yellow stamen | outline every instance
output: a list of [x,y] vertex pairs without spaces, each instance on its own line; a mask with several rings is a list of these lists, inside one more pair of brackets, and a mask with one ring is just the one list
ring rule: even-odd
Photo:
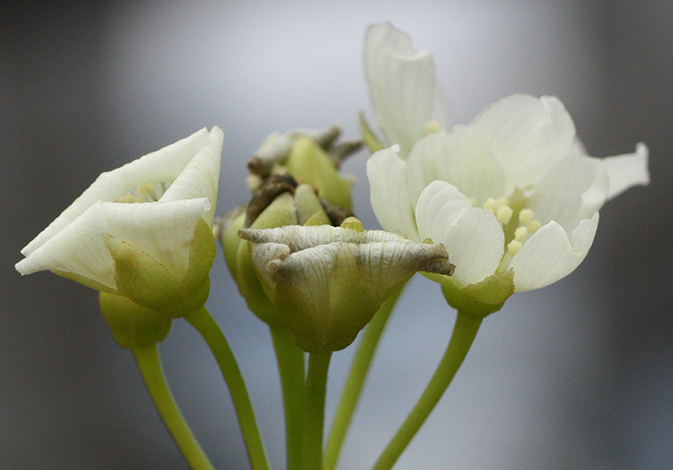
[[498,205],[494,198],[488,198],[484,204],[484,209],[488,210],[494,213],[498,209]]
[[513,211],[510,207],[506,205],[501,205],[497,210],[496,216],[499,221],[503,224],[507,224],[509,220],[512,216],[513,215]]
[[154,193],[154,185],[150,183],[140,185],[137,189],[141,196],[146,197],[147,197]]
[[138,197],[134,196],[130,194],[127,194],[120,196],[117,201],[119,203],[140,203],[145,202],[144,200]]
[[522,241],[528,233],[528,229],[524,226],[520,226],[515,230],[514,239],[515,240],[519,242],[523,242]]
[[518,241],[514,240],[507,245],[508,252],[512,255],[515,255],[521,248],[522,247],[522,243]]
[[526,225],[527,230],[531,233],[535,233],[541,226],[541,222],[539,220],[535,219],[530,222]]
[[426,133],[429,134],[437,132],[441,129],[441,126],[439,122],[435,120],[431,120],[426,126]]
[[534,213],[531,209],[525,208],[520,211],[519,216],[519,222],[523,224],[527,224],[532,221],[534,217]]

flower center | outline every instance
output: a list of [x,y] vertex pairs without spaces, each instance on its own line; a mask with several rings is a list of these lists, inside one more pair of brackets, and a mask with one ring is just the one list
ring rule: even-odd
[[136,203],[157,202],[163,195],[170,186],[172,182],[163,182],[161,183],[148,183],[140,185],[136,187],[129,187],[127,192],[118,198],[117,203]]
[[[517,188],[510,197],[503,197],[496,199],[492,198],[488,198],[485,202],[482,207],[487,210],[491,211],[496,217],[502,226],[505,237],[505,252],[498,268],[496,272],[501,272],[505,270],[513,257],[521,248],[530,235],[536,232],[541,226],[541,222],[535,218],[534,211],[526,207],[528,201],[521,190]],[[476,199],[471,199],[472,203],[476,206]]]

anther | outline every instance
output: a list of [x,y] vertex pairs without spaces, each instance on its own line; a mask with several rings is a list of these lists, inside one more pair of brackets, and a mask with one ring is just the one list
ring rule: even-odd
[[535,233],[541,226],[541,222],[539,220],[535,219],[530,222],[526,225],[527,230],[531,233]]
[[523,224],[527,224],[531,222],[532,221],[534,216],[534,212],[530,209],[526,208],[520,211],[519,216],[519,222]]
[[426,126],[426,134],[430,134],[438,132],[441,128],[441,126],[439,122],[435,120],[431,120]]
[[528,233],[528,229],[524,226],[519,226],[515,231],[514,235],[514,239],[519,242],[523,242],[522,241]]
[[488,198],[484,204],[484,209],[488,210],[494,213],[498,209],[498,205],[494,198]]
[[498,220],[499,221],[503,224],[507,224],[513,214],[513,210],[508,206],[506,205],[502,205],[504,206],[500,206],[497,210],[496,216]]
[[514,255],[519,251],[522,246],[522,243],[518,241],[514,240],[507,245],[508,252]]

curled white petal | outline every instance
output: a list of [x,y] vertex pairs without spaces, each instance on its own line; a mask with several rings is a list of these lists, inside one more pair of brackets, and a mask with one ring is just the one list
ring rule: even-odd
[[635,153],[609,157],[602,159],[601,164],[605,169],[609,176],[609,185],[608,200],[613,198],[620,194],[627,189],[636,185],[647,185],[650,181],[650,176],[648,168],[648,158],[649,154],[647,146],[642,142],[637,144]]
[[72,222],[98,201],[115,202],[131,188],[148,183],[162,183],[168,181],[174,181],[208,138],[209,134],[205,128],[188,137],[125,165],[115,170],[102,173],[91,186],[66,209],[45,229],[20,252],[26,257],[36,249]]
[[516,292],[526,291],[543,287],[553,283],[568,275],[579,266],[586,256],[593,242],[599,219],[598,211],[591,218],[582,220],[569,236],[565,230],[556,222],[550,222],[537,231],[523,246],[519,252],[515,255],[509,265],[514,271],[514,284]]
[[417,271],[424,271],[450,275],[454,267],[449,263],[446,249],[440,244],[414,243],[398,235],[382,231],[356,231],[340,227],[320,226],[311,227],[297,226],[286,226],[273,229],[241,229],[238,236],[253,242],[251,253],[252,259],[259,272],[273,289],[274,277],[278,275],[294,277],[303,286],[316,285],[315,292],[310,293],[311,289],[307,287],[310,297],[328,295],[331,276],[338,255],[344,247],[349,250],[358,267],[358,275],[368,282],[373,292],[382,299],[390,294],[389,289],[404,281]]
[[392,146],[391,148],[378,151],[371,156],[367,163],[367,175],[370,182],[372,207],[382,227],[391,232],[401,234],[415,241],[420,241],[414,218],[414,203],[411,199],[407,185],[406,162],[399,157],[399,146]]
[[554,165],[540,181],[537,187],[535,196],[531,199],[529,206],[535,213],[535,217],[544,223],[554,220],[558,223],[569,233],[578,225],[581,220],[591,218],[595,212],[601,208],[607,199],[609,183],[607,174],[599,159],[593,158],[571,153],[567,158]]
[[[101,290],[116,291],[115,264],[106,243],[126,243],[150,256],[172,273],[178,281],[187,273],[190,249],[198,219],[202,218],[212,226],[217,190],[223,134],[218,127],[209,132],[204,129],[184,139],[112,171],[101,174],[94,183],[21,252],[27,257],[15,266],[22,275],[42,270],[49,270],[68,276],[84,284]],[[136,190],[140,195],[143,187],[149,191],[155,202],[133,203],[116,202]],[[151,188],[161,186],[160,192]]]
[[410,37],[390,24],[386,23],[370,26],[367,31],[365,41],[365,69],[373,104],[376,112],[378,124],[392,144],[400,144],[403,157],[407,155],[414,143],[427,134],[429,122],[436,120],[442,127],[447,124],[446,111],[435,84],[435,66],[431,55],[427,50],[415,51],[412,46]]
[[435,181],[426,188],[419,198],[416,209],[416,215],[420,237],[428,237],[437,243],[443,243],[447,250],[451,261],[456,267],[453,277],[459,285],[469,285],[480,281],[494,273],[504,253],[504,235],[500,224],[492,213],[483,209],[473,207],[467,197],[451,184],[441,181]]
[[313,247],[338,242],[361,244],[375,242],[387,242],[410,243],[406,238],[389,232],[376,230],[360,231],[327,225],[309,226],[290,225],[269,229],[242,229],[238,232],[240,237],[254,243],[261,244],[273,243],[286,245],[292,253]]
[[203,198],[167,203],[125,204],[97,202],[92,207],[23,260],[15,266],[22,275],[44,270],[68,273],[91,280],[116,292],[114,261],[106,245],[106,237],[112,237],[130,244],[149,255],[163,265],[179,279],[186,273],[189,261],[189,250],[197,220],[208,210],[209,200]]
[[175,179],[161,199],[161,203],[190,199],[207,198],[210,203],[209,209],[203,214],[205,220],[212,229],[215,214],[220,168],[220,164],[224,133],[220,128],[214,127],[210,132],[207,139]]

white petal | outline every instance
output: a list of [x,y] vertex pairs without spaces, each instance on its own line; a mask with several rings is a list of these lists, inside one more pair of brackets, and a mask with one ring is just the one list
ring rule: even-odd
[[463,286],[478,282],[495,273],[504,252],[504,234],[500,224],[491,212],[480,208],[474,208],[465,195],[452,185],[442,181],[435,181],[426,188],[419,198],[416,210],[416,216],[420,238],[429,238],[437,243],[443,243],[449,254],[449,261],[457,266],[452,278]]
[[557,222],[569,233],[578,225],[581,220],[591,218],[594,213],[600,209],[605,202],[608,192],[608,175],[598,159],[571,153],[568,157],[552,167],[537,185],[536,194],[531,198],[529,206],[535,213],[535,217],[544,224],[552,220]]
[[376,152],[370,158],[367,163],[367,175],[370,183],[371,199],[373,210],[380,224],[385,230],[403,235],[414,241],[420,241],[414,218],[414,206],[411,201],[406,183],[406,162],[399,158],[399,146],[395,146]]
[[[365,69],[371,95],[379,126],[392,144],[400,144],[403,156],[407,155],[414,143],[427,134],[427,126],[433,119],[444,120],[447,113],[441,104],[441,98],[435,87],[435,66],[431,55],[427,50],[414,51],[410,37],[390,24],[371,25],[367,31],[365,41]],[[447,123],[440,121],[441,126]]]
[[115,290],[114,271],[114,262],[105,243],[105,237],[112,237],[130,244],[159,261],[179,279],[185,274],[188,266],[189,249],[197,220],[208,210],[209,200],[203,198],[166,203],[123,204],[119,203],[97,202],[87,211],[15,266],[22,275],[43,270],[57,271],[74,274]]
[[492,150],[506,172],[510,186],[508,192],[516,186],[523,188],[538,181],[539,177],[557,162],[566,156],[573,143],[575,135],[574,123],[560,101],[554,97],[535,98],[529,95],[517,94],[498,101],[485,109],[470,125],[482,133],[489,142]]
[[189,199],[207,198],[211,204],[209,209],[204,215],[204,219],[212,229],[215,211],[220,170],[220,164],[223,141],[223,131],[215,126],[210,132],[207,139],[168,189],[161,199],[161,203]]
[[94,204],[99,201],[115,202],[131,188],[148,183],[161,183],[175,180],[188,163],[200,149],[209,135],[207,129],[203,129],[190,136],[175,143],[127,164],[113,171],[102,173],[90,187],[66,209],[45,229],[20,252],[25,256],[29,255],[48,240],[71,223]]
[[605,158],[601,160],[601,165],[606,169],[609,176],[609,185],[608,200],[613,198],[632,186],[637,185],[647,185],[650,181],[650,177],[648,167],[648,147],[643,143],[637,144],[635,153]]
[[463,194],[476,199],[479,206],[489,197],[505,196],[506,179],[505,174],[499,163],[493,156],[488,144],[480,133],[466,126],[455,126],[450,134],[442,131],[429,135],[417,143],[413,148],[407,161],[407,177],[411,200],[415,202],[425,187],[435,180],[446,181],[458,188]]
[[509,266],[514,269],[514,283],[516,292],[526,291],[543,287],[553,283],[569,274],[577,268],[586,256],[593,242],[599,219],[598,212],[595,212],[591,219],[585,219],[573,230],[570,239],[564,229],[558,224],[552,221],[541,228],[528,240],[524,244],[520,251],[514,256]]

